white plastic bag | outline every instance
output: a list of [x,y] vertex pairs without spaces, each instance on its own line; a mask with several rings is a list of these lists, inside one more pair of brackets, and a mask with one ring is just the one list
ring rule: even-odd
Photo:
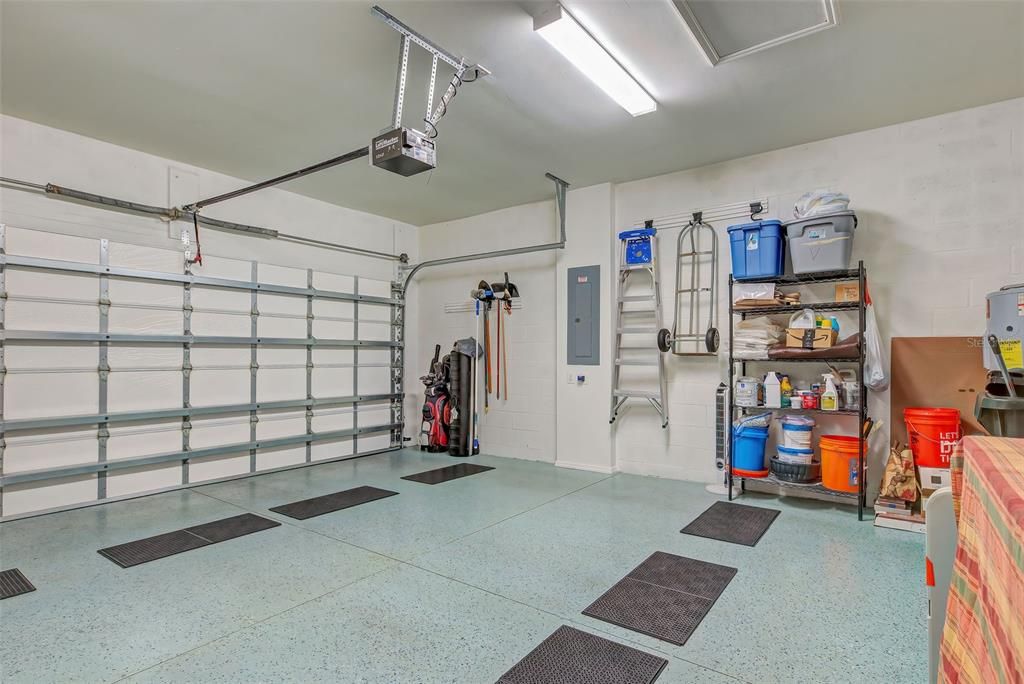
[[801,219],[824,215],[839,213],[848,210],[850,199],[845,193],[820,189],[806,193],[797,200],[794,207],[794,215],[797,219]]
[[876,317],[866,285],[864,295],[866,308],[865,317],[865,336],[864,342],[866,352],[864,370],[864,384],[873,391],[881,391],[887,389],[889,380],[886,370],[886,358],[877,324]]
[[809,308],[805,308],[799,312],[792,315],[789,322],[788,328],[807,329],[814,329],[816,326],[816,316],[814,310]]

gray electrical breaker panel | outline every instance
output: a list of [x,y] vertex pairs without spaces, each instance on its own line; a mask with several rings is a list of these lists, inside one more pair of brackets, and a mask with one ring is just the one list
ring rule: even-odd
[[600,265],[568,268],[567,306],[568,316],[567,337],[568,341],[567,358],[568,365],[600,365]]

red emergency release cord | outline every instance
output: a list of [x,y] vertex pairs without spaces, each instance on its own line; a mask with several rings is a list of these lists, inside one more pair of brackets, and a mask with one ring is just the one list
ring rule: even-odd
[[193,212],[194,229],[196,245],[196,254],[192,262],[202,266],[202,259],[199,230],[198,219],[198,212]]

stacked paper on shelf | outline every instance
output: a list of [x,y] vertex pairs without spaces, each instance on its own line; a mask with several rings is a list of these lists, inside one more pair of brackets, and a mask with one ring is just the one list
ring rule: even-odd
[[784,329],[764,318],[739,321],[734,328],[733,343],[733,357],[740,359],[765,359],[769,348],[777,344],[783,339]]

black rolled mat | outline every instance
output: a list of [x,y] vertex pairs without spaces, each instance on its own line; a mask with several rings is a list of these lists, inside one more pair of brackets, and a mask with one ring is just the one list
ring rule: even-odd
[[686,534],[754,547],[781,512],[777,510],[720,501],[715,503],[680,531]]
[[493,467],[485,466],[472,463],[460,463],[460,464],[427,471],[403,477],[400,479],[433,485],[491,470],[495,469]]
[[497,684],[650,684],[656,680],[669,661],[664,659],[601,637],[563,625],[548,637],[500,678]]
[[183,529],[102,549],[97,552],[123,568],[131,567],[209,545],[210,542]]
[[100,554],[122,567],[127,568],[260,531],[280,526],[280,523],[249,513],[231,517],[98,550]]
[[270,508],[269,510],[295,519],[302,520],[396,495],[399,493],[368,486],[361,486],[355,488]]
[[678,645],[683,645],[709,611],[736,573],[736,569],[661,552],[655,552],[582,612],[586,615]]
[[34,586],[19,569],[15,568],[2,571],[0,571],[0,600],[10,598],[37,590]]
[[210,543],[217,543],[268,529],[279,526],[281,523],[251,513],[247,513],[200,525],[186,528],[185,531],[204,539]]

